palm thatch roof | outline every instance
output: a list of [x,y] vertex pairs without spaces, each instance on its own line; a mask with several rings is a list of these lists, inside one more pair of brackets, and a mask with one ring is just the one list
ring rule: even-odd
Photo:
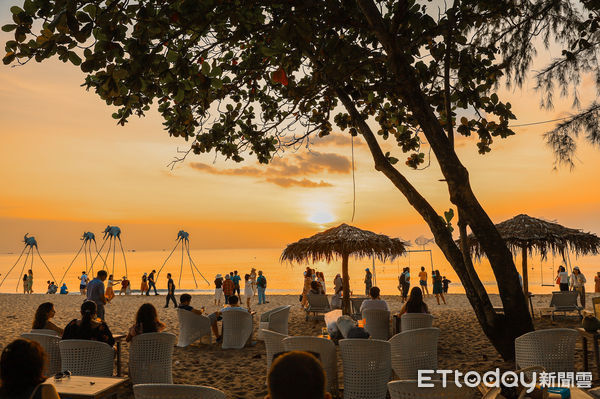
[[342,224],[336,227],[331,228],[307,238],[302,239],[295,243],[290,244],[286,247],[281,256],[281,261],[304,262],[310,261],[315,262],[324,260],[328,262],[339,257],[351,255],[358,257],[368,257],[375,256],[381,261],[392,260],[404,253],[408,244],[397,238],[391,238],[387,236],[360,229],[346,224]]
[[[564,254],[566,250],[577,255],[596,254],[600,253],[600,238],[592,233],[588,233],[578,229],[567,228],[559,224],[528,216],[523,213],[496,225],[498,231],[513,253],[526,248],[530,254],[535,250],[545,259],[549,251],[553,254]],[[474,235],[470,234],[467,240],[472,255],[478,258],[484,255],[477,239]]]

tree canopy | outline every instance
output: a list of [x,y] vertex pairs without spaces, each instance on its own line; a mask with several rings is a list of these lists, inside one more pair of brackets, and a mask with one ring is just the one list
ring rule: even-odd
[[[531,40],[543,32],[568,40],[567,25],[580,17],[567,1],[488,0],[451,2],[372,0],[202,0],[24,0],[23,7],[11,7],[14,23],[2,27],[15,35],[6,45],[5,64],[20,64],[55,57],[78,66],[86,76],[84,86],[96,92],[108,104],[118,108],[113,117],[123,125],[134,115],[142,116],[156,105],[169,134],[189,141],[189,154],[215,151],[238,163],[251,153],[262,163],[268,163],[276,152],[331,133],[334,128],[364,137],[377,169],[387,177],[426,221],[442,251],[458,275],[485,333],[506,359],[514,356],[514,338],[533,328],[511,254],[472,191],[467,171],[454,151],[454,135],[474,136],[479,153],[490,152],[494,139],[512,136],[509,121],[515,118],[510,105],[495,93],[500,82],[522,82],[536,53]],[[424,145],[429,146],[443,173],[451,201],[457,208],[460,237],[465,238],[469,226],[492,265],[506,314],[496,314],[471,261],[464,239],[458,244],[453,240],[449,217],[443,218],[401,173],[398,153],[404,153],[406,166],[416,168],[425,161]],[[381,144],[385,139],[397,144],[398,154],[383,153]]]

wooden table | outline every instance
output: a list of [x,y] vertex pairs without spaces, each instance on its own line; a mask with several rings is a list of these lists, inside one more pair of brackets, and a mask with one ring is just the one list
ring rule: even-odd
[[600,379],[600,361],[599,344],[599,340],[600,334],[597,332],[588,332],[581,328],[577,328],[577,332],[578,331],[582,340],[582,344],[584,353],[584,371],[589,371],[588,350],[588,339],[591,339],[593,344],[594,358],[595,359],[598,376]]
[[80,399],[97,399],[111,397],[117,398],[117,389],[126,382],[127,378],[101,377],[74,376],[57,380],[50,378],[46,381],[53,384],[61,398]]
[[117,376],[120,377],[122,376],[122,372],[121,367],[122,369],[121,358],[121,347],[122,341],[126,338],[126,334],[114,334],[113,337],[115,341],[116,345],[117,354],[116,355],[116,360]]

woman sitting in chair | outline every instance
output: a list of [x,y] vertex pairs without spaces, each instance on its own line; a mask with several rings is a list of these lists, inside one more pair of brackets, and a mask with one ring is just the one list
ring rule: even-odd
[[70,339],[75,339],[92,340],[106,343],[111,346],[113,346],[115,341],[106,323],[97,319],[96,311],[96,304],[91,301],[85,301],[81,306],[81,320],[74,319],[66,326],[62,338],[63,340]]
[[401,316],[406,313],[429,313],[427,304],[423,300],[423,295],[421,289],[418,287],[413,287],[410,293],[410,295],[406,303],[404,304],[399,313],[398,316]]
[[47,302],[40,304],[36,311],[34,318],[32,329],[44,329],[51,330],[55,331],[58,335],[62,335],[64,330],[54,324],[54,323],[49,320],[54,317],[55,313],[54,305],[50,302]]
[[130,328],[125,341],[130,342],[134,336],[146,333],[161,332],[167,327],[158,318],[156,309],[151,303],[146,303],[141,305],[137,312],[135,325]]

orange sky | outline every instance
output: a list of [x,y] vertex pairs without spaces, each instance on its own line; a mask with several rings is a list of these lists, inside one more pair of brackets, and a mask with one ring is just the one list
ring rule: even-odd
[[[35,234],[41,247],[51,251],[77,249],[79,235],[87,229],[98,233],[107,223],[121,225],[126,246],[139,249],[160,249],[170,246],[180,228],[190,231],[193,248],[226,248],[279,247],[328,226],[350,221],[352,213],[352,182],[349,137],[338,137],[297,152],[290,152],[270,166],[259,165],[251,161],[239,165],[211,155],[194,156],[171,171],[166,166],[185,143],[167,136],[156,113],[141,119],[134,118],[124,127],[117,126],[111,116],[112,110],[94,95],[79,87],[84,78],[77,68],[53,59],[42,64],[31,63],[19,68],[0,66],[0,183],[0,253],[20,249],[23,233]],[[494,143],[491,154],[479,156],[473,139],[459,140],[458,151],[469,170],[474,190],[493,220],[498,222],[520,213],[555,220],[567,226],[600,233],[600,189],[597,172],[600,168],[600,152],[587,146],[579,148],[577,169],[553,171],[553,157],[541,135],[551,124],[517,129],[517,135]],[[356,225],[410,240],[421,234],[431,236],[425,224],[386,178],[375,170],[366,146],[356,143]],[[526,87],[500,96],[511,101],[519,123],[553,119],[568,110],[568,102],[558,103],[555,111],[543,112],[538,109],[539,95]],[[436,165],[424,171],[402,170],[441,213],[450,207],[446,187]],[[0,25],[8,22],[6,1],[0,10]],[[0,40],[3,44],[9,35],[1,32]],[[406,156],[395,150],[395,155],[402,160]]]

